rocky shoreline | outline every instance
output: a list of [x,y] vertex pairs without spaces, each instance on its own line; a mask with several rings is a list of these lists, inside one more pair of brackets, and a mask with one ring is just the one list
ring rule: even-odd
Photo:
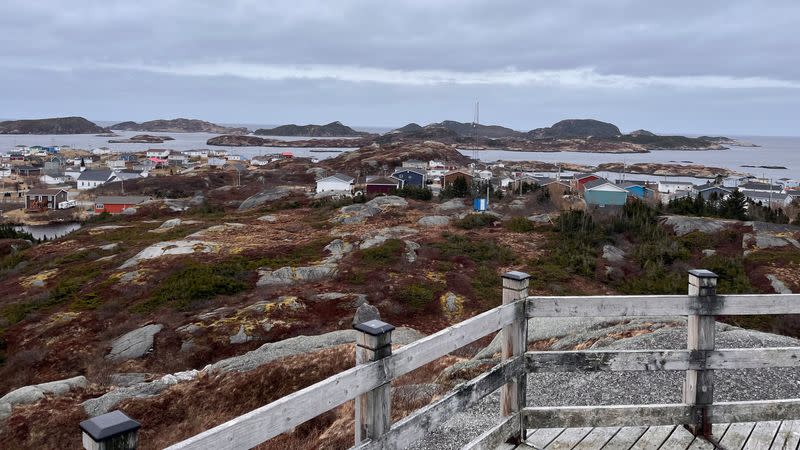
[[636,163],[632,164],[614,163],[603,163],[596,166],[564,162],[560,163],[553,163],[537,161],[496,161],[511,169],[536,172],[556,172],[560,170],[574,172],[608,172],[677,177],[714,178],[719,175],[724,177],[737,176],[742,174],[729,169],[699,165],[689,165],[669,163]]
[[108,143],[149,143],[147,144],[162,143],[174,140],[174,138],[167,136],[158,136],[143,134],[145,135],[137,135],[127,139],[109,140]]

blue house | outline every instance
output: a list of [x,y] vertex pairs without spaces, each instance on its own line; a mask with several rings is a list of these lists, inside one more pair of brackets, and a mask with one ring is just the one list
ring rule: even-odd
[[584,199],[587,205],[593,205],[601,207],[610,206],[620,206],[626,203],[629,192],[626,190],[604,179],[600,178],[589,182],[584,185]]
[[641,184],[637,183],[619,183],[618,185],[627,191],[632,196],[639,199],[650,199],[654,197],[655,192],[651,189]]
[[395,171],[392,175],[392,177],[402,180],[402,187],[419,187],[421,188],[426,186],[427,177],[425,172],[418,170],[405,168]]

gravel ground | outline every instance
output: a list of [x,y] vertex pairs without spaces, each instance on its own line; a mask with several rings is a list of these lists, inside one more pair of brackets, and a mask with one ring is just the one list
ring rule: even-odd
[[[616,404],[680,403],[684,372],[666,372],[576,373],[541,373],[529,375],[527,397],[529,406],[604,405]],[[777,369],[717,371],[715,375],[715,401],[735,401],[790,398],[800,398],[800,369]],[[420,450],[458,449],[499,422],[499,391],[495,391],[468,410],[454,413],[453,418],[410,448]],[[675,321],[668,321],[669,327],[655,327],[652,333],[605,343],[594,348],[629,349],[680,349],[686,347],[686,328]],[[741,329],[723,324],[717,324],[716,348],[731,348],[798,346],[800,341],[787,337]],[[560,337],[571,342],[579,342],[589,335],[598,335],[598,331],[618,329],[617,323],[596,319],[573,319],[568,321],[550,320],[547,325],[542,324],[536,333],[539,339],[546,338],[545,327],[552,333],[550,337]],[[564,334],[571,327],[572,334]]]

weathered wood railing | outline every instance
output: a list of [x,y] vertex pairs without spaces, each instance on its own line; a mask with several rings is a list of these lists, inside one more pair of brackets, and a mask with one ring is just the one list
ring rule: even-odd
[[[451,418],[454,412],[467,408],[497,389],[501,389],[501,423],[466,446],[475,449],[492,448],[503,442],[520,442],[527,428],[687,424],[698,434],[710,434],[709,423],[790,419],[800,419],[800,399],[713,403],[713,370],[773,367],[800,367],[800,348],[714,349],[714,315],[800,314],[800,295],[716,295],[716,274],[697,269],[689,273],[689,295],[653,296],[527,297],[528,275],[518,272],[503,274],[503,305],[391,352],[391,326],[377,320],[358,325],[357,366],[174,445],[168,449],[244,449],[256,446],[350,400],[356,400],[355,449],[398,449],[406,447]],[[526,407],[526,380],[529,373],[552,371],[654,371],[659,370],[687,371],[682,404],[558,407]],[[628,317],[633,316],[688,316],[687,350],[663,350],[526,352],[528,317]],[[395,423],[391,423],[390,389],[392,380],[496,331],[501,331],[502,362],[469,382],[460,385],[442,398]]]

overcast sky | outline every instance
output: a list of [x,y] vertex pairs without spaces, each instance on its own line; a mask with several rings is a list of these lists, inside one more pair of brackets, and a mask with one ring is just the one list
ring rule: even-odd
[[190,117],[225,123],[265,124],[342,122],[359,126],[400,126],[413,121],[423,124],[446,119],[471,121],[474,101],[481,101],[481,123],[496,123],[527,131],[566,118],[594,118],[615,123],[624,131],[644,128],[659,132],[798,135],[800,96],[800,0],[651,1],[627,0],[535,2],[531,1],[426,0],[386,2],[367,0],[224,0],[102,0],[2,0],[0,8],[0,117],[23,118],[80,115],[95,120],[148,120],[158,118]]

